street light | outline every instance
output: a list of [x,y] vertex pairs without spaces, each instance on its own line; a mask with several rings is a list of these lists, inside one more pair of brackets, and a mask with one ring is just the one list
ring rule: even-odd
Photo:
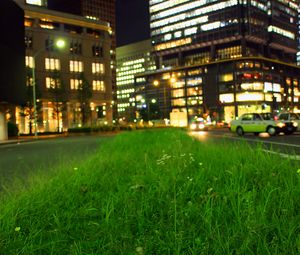
[[[32,79],[33,97],[34,116],[34,128],[35,130],[34,135],[36,139],[38,135],[37,130],[37,115],[36,96],[36,87],[35,68],[35,63],[36,58],[41,52],[45,50],[45,48],[41,48],[33,55],[33,59],[32,74]],[[53,43],[48,46],[49,47],[53,46],[54,45],[58,48],[64,48],[65,44],[65,41],[61,39],[54,41]]]

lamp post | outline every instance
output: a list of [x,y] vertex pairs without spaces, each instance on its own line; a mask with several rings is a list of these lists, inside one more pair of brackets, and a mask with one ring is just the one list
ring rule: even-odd
[[[34,135],[36,139],[38,135],[37,130],[37,114],[36,95],[36,87],[35,68],[35,63],[36,58],[41,52],[45,50],[45,48],[40,48],[33,56],[32,76],[32,81],[33,95],[33,99],[34,117],[34,130],[35,128]],[[49,45],[49,47],[54,45],[58,48],[63,48],[65,45],[65,41],[61,39],[60,39],[56,41]]]

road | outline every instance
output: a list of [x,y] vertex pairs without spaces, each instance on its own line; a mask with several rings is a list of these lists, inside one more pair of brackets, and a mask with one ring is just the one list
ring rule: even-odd
[[21,178],[25,178],[33,172],[40,171],[51,171],[51,169],[60,164],[63,164],[69,167],[76,167],[76,162],[83,160],[89,155],[97,150],[105,140],[113,138],[110,136],[77,136],[75,137],[65,137],[46,139],[42,139],[34,141],[3,145],[0,146],[0,191],[1,189],[1,184],[6,183],[16,177]]
[[279,155],[284,158],[289,157],[300,161],[300,133],[295,133],[291,135],[280,135],[271,137],[267,134],[261,134],[258,136],[254,136],[253,134],[245,135],[242,137],[237,136],[236,134],[224,129],[216,130],[193,132],[188,133],[198,139],[202,141],[211,140],[218,142],[218,141],[237,142],[245,141],[254,146],[257,146],[258,143],[263,145],[265,152]]

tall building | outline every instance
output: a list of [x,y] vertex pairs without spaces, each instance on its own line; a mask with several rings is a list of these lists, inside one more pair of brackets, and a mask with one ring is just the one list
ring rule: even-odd
[[[94,1],[86,0],[48,0],[48,8],[51,9],[63,12],[71,13],[76,15],[80,15],[93,20],[98,20],[108,22],[111,28],[112,28],[111,33],[112,41],[110,54],[111,54],[112,83],[113,93],[113,97],[116,101],[116,38],[115,34],[116,28],[116,0],[92,0]],[[115,111],[114,116],[116,113],[116,109],[113,110]]]
[[[279,0],[268,1],[238,0],[182,0],[178,1],[166,0],[150,0],[150,16],[151,38],[157,65],[160,70],[152,74],[137,77],[137,79],[144,77],[147,82],[143,84],[136,81],[136,85],[147,95],[152,94],[148,92],[157,90],[153,85],[154,81],[162,87],[166,86],[167,91],[165,99],[168,116],[171,111],[185,112],[189,119],[193,116],[207,114],[214,115],[215,119],[228,121],[236,116],[248,111],[264,111],[279,110],[283,108],[300,111],[299,101],[299,68],[295,65],[298,46],[298,1],[294,0],[285,1]],[[141,101],[136,105],[142,105]]]
[[226,0],[220,1],[212,0],[208,1],[200,0],[183,0],[179,1],[163,0],[150,0],[150,20],[151,34],[152,42],[161,66],[186,65],[241,56],[262,56],[275,59],[281,59],[287,62],[295,63],[295,56],[297,49],[297,40],[298,30],[297,26],[298,14],[298,0],[292,0],[287,1],[277,0],[270,1],[234,0]]
[[[24,102],[25,94],[25,68],[24,29],[24,12],[17,4],[10,0],[2,0],[0,3],[1,16],[0,17],[0,24],[3,35],[0,41],[0,63],[1,67],[0,72],[0,140],[4,140],[7,139],[7,120],[14,120],[14,105]],[[14,17],[12,23],[11,17]]]
[[156,69],[155,62],[151,54],[152,48],[150,40],[145,40],[140,42],[130,44],[120,47],[118,47],[116,51],[117,55],[117,102],[118,116],[126,121],[130,120],[131,121],[136,118],[135,114],[132,112],[135,107],[135,101],[134,94],[135,90],[134,85],[134,74],[142,73]]
[[[110,55],[111,43],[111,28],[107,22],[97,21],[74,15],[50,10],[39,6],[22,4],[25,14],[25,36],[27,79],[27,88],[29,92],[35,79],[37,112],[37,126],[39,132],[56,131],[86,125],[94,125],[112,121],[112,93]],[[29,133],[32,128],[32,96],[31,92],[26,104],[17,109],[17,119],[21,133]],[[54,43],[61,38],[65,43],[65,47],[59,50]]]

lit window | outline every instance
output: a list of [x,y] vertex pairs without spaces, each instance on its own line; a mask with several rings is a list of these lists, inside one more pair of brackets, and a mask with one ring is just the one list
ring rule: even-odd
[[78,90],[80,85],[82,84],[82,80],[76,79],[70,79],[70,89],[73,90]]
[[83,62],[81,61],[76,61],[70,60],[70,72],[83,72]]
[[33,57],[31,56],[25,56],[25,61],[26,67],[33,68],[34,64]]
[[60,88],[60,80],[56,78],[48,77],[46,77],[46,88],[50,89],[51,88],[53,89]]
[[104,81],[97,80],[93,80],[92,87],[93,85],[93,90],[100,91],[105,91]]
[[95,74],[104,74],[104,64],[100,63],[92,63],[92,73]]
[[60,63],[59,59],[49,58],[45,58],[45,69],[48,70],[60,70]]

